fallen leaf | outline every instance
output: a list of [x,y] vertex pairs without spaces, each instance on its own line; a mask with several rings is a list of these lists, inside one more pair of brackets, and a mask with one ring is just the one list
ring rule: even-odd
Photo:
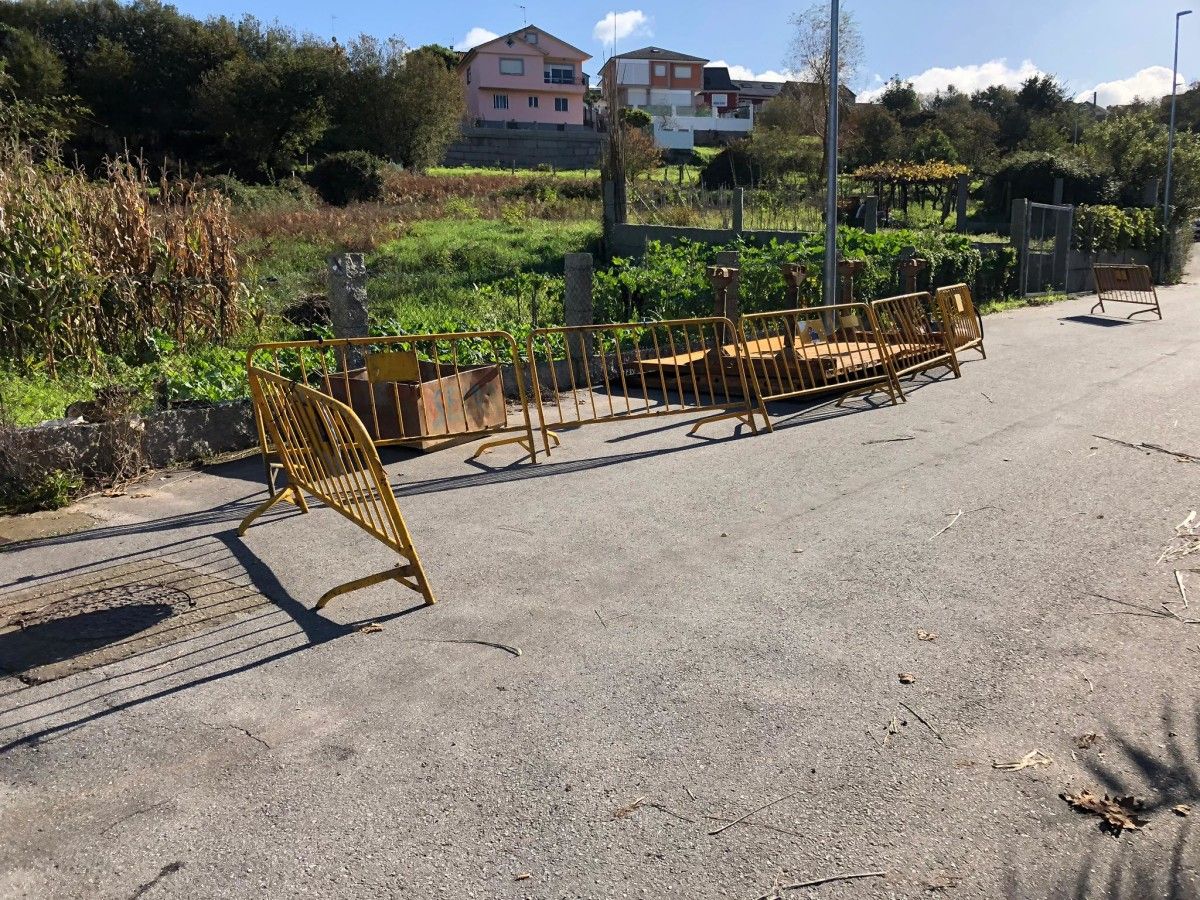
[[1052,757],[1035,748],[1020,759],[1013,761],[1003,762],[993,761],[992,766],[995,769],[1014,771],[1051,765],[1054,761]]
[[1172,812],[1182,817],[1186,817],[1190,814],[1192,807],[1187,804],[1180,804],[1172,808]]
[[1100,741],[1100,735],[1094,732],[1089,732],[1075,737],[1075,746],[1080,749],[1087,749]]
[[1082,791],[1077,794],[1060,794],[1061,798],[1078,811],[1093,814],[1104,820],[1102,826],[1114,831],[1119,835],[1123,830],[1140,830],[1147,822],[1136,814],[1142,806],[1142,801],[1134,796],[1112,797],[1106,794],[1102,798],[1088,791]]
[[927,631],[922,629],[917,629],[917,638],[922,641],[927,641],[931,642],[936,640],[940,635],[936,632]]
[[382,625],[376,622],[371,622],[362,626],[358,630],[359,632],[365,634],[371,634],[381,632],[384,630]]
[[916,682],[917,678],[916,674],[909,672],[903,672],[898,675],[900,683],[905,684],[911,684]]

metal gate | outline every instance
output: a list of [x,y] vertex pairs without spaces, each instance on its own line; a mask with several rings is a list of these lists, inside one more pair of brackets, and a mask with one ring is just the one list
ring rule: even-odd
[[1025,295],[1066,290],[1068,265],[1073,217],[1073,206],[1035,203],[1027,203],[1020,249],[1019,276],[1020,294]]

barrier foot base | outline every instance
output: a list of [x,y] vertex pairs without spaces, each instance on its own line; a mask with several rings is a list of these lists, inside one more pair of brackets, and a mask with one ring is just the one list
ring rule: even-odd
[[845,402],[856,397],[868,397],[874,393],[883,392],[888,394],[893,406],[898,405],[902,402],[907,402],[902,389],[889,383],[879,383],[852,390],[838,398],[834,405],[838,407],[843,407]]
[[532,438],[523,436],[518,436],[493,440],[482,443],[471,457],[471,459],[477,459],[484,453],[497,447],[513,444],[518,444],[528,452],[536,460],[536,454],[534,450]]
[[318,600],[315,609],[320,611],[333,599],[344,594],[378,584],[386,581],[393,580],[422,595],[427,606],[436,602],[425,580],[423,572],[417,562],[407,565],[397,565],[389,569],[343,583],[329,590]]
[[259,505],[246,516],[239,525],[237,531],[238,537],[243,537],[250,526],[255,520],[281,501],[293,502],[302,512],[308,513],[307,503],[296,487],[288,487],[282,491],[278,492]]
[[702,425],[714,423],[720,421],[732,419],[736,419],[746,424],[752,429],[753,433],[758,434],[758,429],[757,425],[754,421],[753,413],[749,411],[741,412],[727,412],[701,418],[694,423],[688,434],[691,435],[695,434]]

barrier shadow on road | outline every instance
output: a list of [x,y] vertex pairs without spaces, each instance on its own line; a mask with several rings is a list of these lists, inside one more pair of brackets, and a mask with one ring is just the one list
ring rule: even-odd
[[1112,327],[1143,324],[1151,324],[1140,320],[1117,319],[1087,314],[1076,315],[1060,317],[1058,321],[1102,327]]
[[[230,530],[211,536],[121,556],[21,584],[0,594],[0,621],[7,630],[0,637],[0,663],[11,689],[0,695],[0,753],[49,740],[84,725],[126,710],[266,665],[357,632],[368,620],[337,623],[296,600],[247,546]],[[383,623],[425,608],[419,603],[393,613],[373,616],[369,621]],[[33,635],[23,635],[21,615],[41,615]],[[82,596],[94,617],[86,623],[76,615],[74,602]],[[111,602],[114,588],[130,587],[117,598],[128,602]],[[84,624],[94,627],[90,634],[78,631]]]
[[[1089,900],[1100,896],[1113,900],[1142,900],[1151,896],[1168,900],[1191,900],[1200,895],[1200,875],[1194,862],[1195,811],[1200,811],[1200,703],[1196,703],[1190,716],[1180,716],[1169,698],[1159,716],[1160,729],[1130,737],[1130,727],[1107,719],[1098,725],[1099,742],[1076,755],[1094,781],[1087,786],[1093,793],[1119,797],[1133,795],[1143,801],[1138,814],[1149,822],[1148,831],[1116,837],[1099,818],[1072,813],[1062,820],[1085,831],[1086,849],[1073,865],[1068,863],[1046,883],[1046,872],[1011,868],[1006,874],[1006,897],[1044,896],[1061,900]],[[1172,812],[1180,803],[1192,808],[1193,813],[1187,817]]]

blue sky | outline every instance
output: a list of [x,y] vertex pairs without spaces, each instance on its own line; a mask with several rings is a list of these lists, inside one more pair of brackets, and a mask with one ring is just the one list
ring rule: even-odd
[[[1100,88],[1100,103],[1126,102],[1134,96],[1169,92],[1174,13],[1183,5],[1161,0],[850,0],[842,4],[858,18],[866,49],[863,67],[852,86],[866,92],[894,73],[913,79],[926,91],[950,83],[969,90],[992,83],[1015,83],[1033,71],[1054,72],[1078,95]],[[180,0],[179,9],[196,16],[250,14],[325,36],[333,33],[343,40],[363,32],[379,36],[400,36],[412,45],[434,42],[464,46],[468,35],[503,33],[522,26],[523,17],[595,55],[587,70],[594,72],[610,47],[595,35],[612,33],[603,23],[615,13],[620,51],[651,43],[743,68],[742,77],[783,72],[787,53],[789,12],[808,5],[802,0],[791,6],[767,0],[637,0],[617,4],[587,0],[564,3],[525,0],[526,12],[510,0],[460,0],[456,3],[367,0],[340,0],[336,3],[290,0]],[[1179,69],[1184,80],[1200,77],[1200,0],[1194,0],[1198,13],[1183,19]]]

